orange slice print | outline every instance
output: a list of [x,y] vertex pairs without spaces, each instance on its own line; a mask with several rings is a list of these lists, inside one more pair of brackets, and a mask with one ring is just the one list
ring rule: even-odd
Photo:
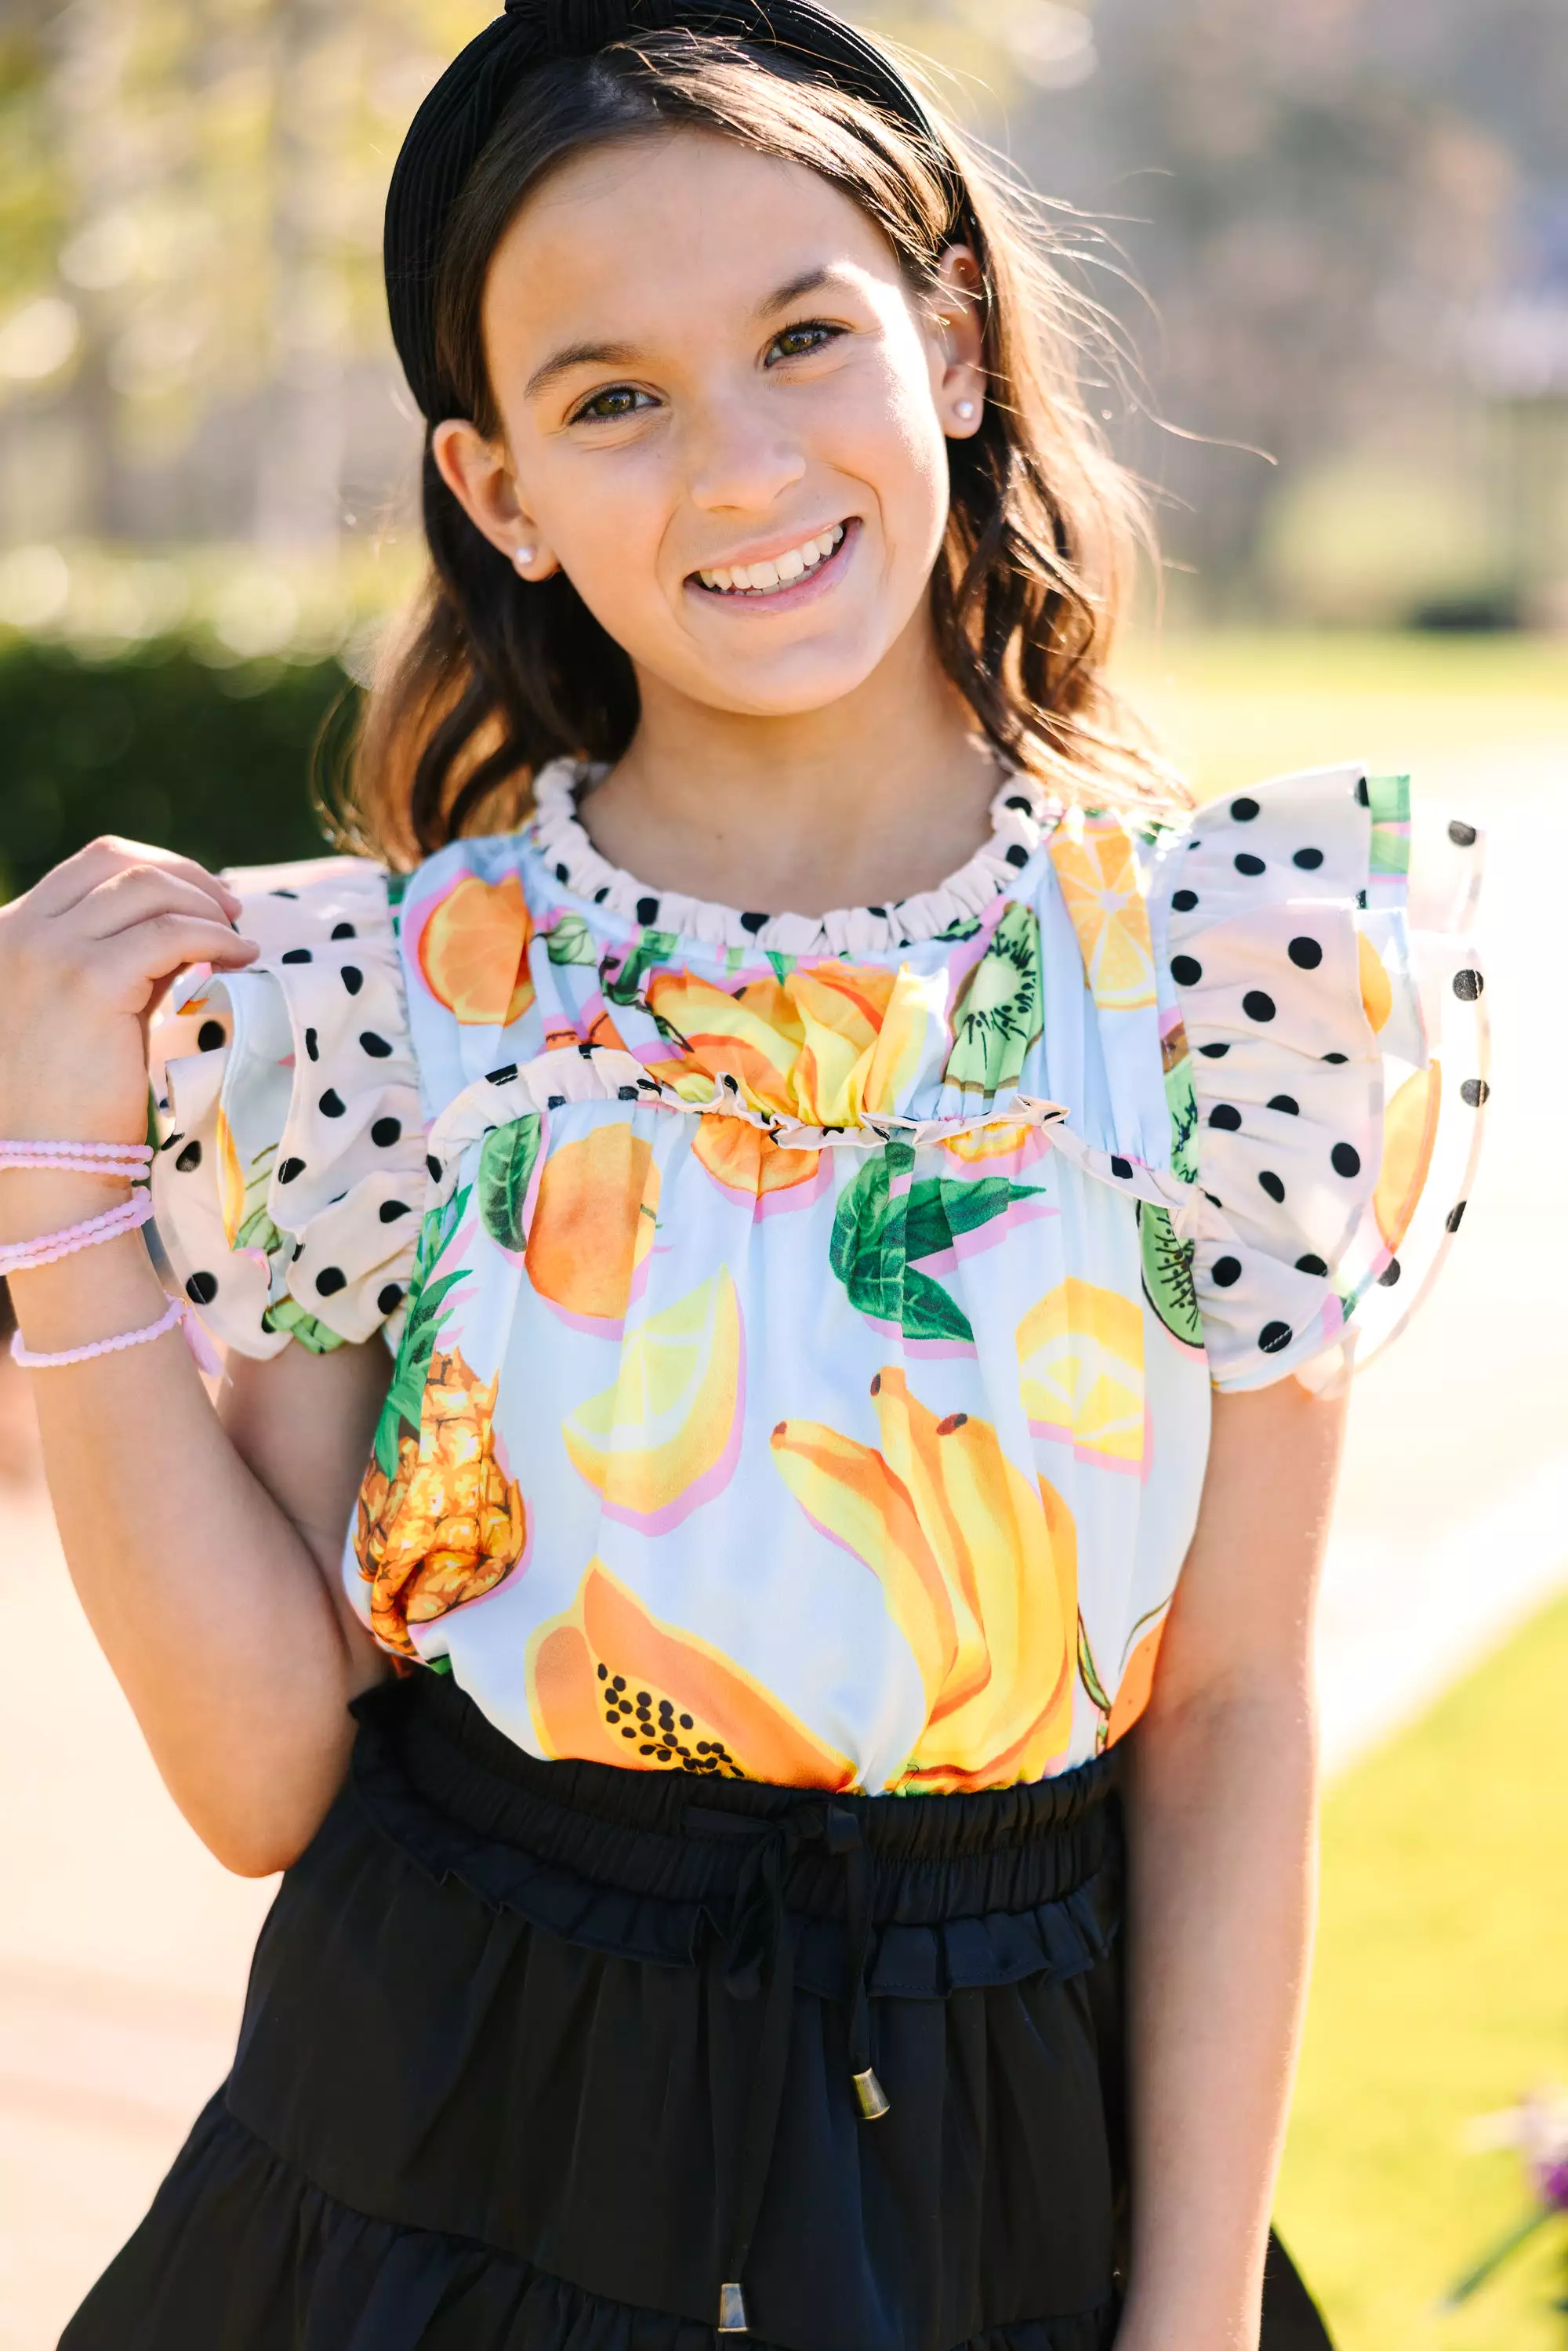
[[728,1190],[758,1199],[810,1183],[819,1173],[821,1153],[780,1147],[766,1131],[741,1118],[710,1113],[697,1119],[693,1154],[715,1181]]
[[525,1263],[536,1291],[566,1311],[592,1320],[618,1322],[625,1316],[635,1273],[653,1246],[661,1176],[650,1143],[620,1121],[598,1126],[551,1152],[545,1162],[525,1252]]
[[571,1609],[539,1627],[528,1644],[528,1695],[535,1731],[546,1754],[649,1771],[675,1769],[697,1776],[758,1780],[777,1785],[841,1790],[850,1787],[855,1774],[850,1760],[821,1740],[737,1664],[708,1643],[655,1618],[597,1559],[590,1563]]
[[1088,981],[1096,1004],[1105,1008],[1132,1009],[1154,1005],[1156,1001],[1152,942],[1134,841],[1118,819],[1082,816],[1074,810],[1052,834],[1049,852],[1078,940]]
[[518,876],[510,874],[493,885],[472,874],[463,878],[440,900],[428,916],[419,940],[418,957],[422,974],[434,998],[452,1012],[461,1026],[510,1026],[533,1005],[535,992],[527,957],[533,928]]

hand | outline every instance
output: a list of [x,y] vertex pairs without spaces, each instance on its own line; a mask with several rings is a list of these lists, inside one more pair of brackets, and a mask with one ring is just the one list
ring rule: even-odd
[[134,1143],[146,1139],[147,1021],[172,979],[185,966],[204,961],[219,971],[243,968],[259,951],[232,927],[241,903],[228,887],[192,860],[110,836],[96,841],[49,872],[35,888],[0,910],[0,1137]]

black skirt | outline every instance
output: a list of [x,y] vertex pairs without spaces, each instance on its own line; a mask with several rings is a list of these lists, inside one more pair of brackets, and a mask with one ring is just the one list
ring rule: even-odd
[[[1124,2179],[1119,1927],[1123,1860],[1114,1755],[1051,1782],[976,1796],[857,1798],[528,1759],[445,1677],[423,1673],[362,1699],[350,1780],[308,1852],[287,1875],[259,1940],[234,2072],[202,2116],[143,2223],[67,2329],[59,2351],[1106,2351],[1115,2332]],[[1327,2342],[1288,2265],[1270,2249],[1269,2351]]]

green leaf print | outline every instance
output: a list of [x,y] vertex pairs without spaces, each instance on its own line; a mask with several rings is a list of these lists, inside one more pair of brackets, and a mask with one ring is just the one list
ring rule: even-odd
[[481,1222],[488,1236],[502,1248],[520,1252],[527,1244],[524,1213],[528,1187],[538,1155],[542,1125],[541,1113],[532,1113],[486,1135],[481,1152],[477,1177]]
[[894,1195],[892,1183],[914,1167],[913,1147],[894,1142],[867,1161],[839,1199],[830,1252],[831,1266],[857,1310],[898,1326],[907,1340],[973,1343],[973,1326],[949,1293],[916,1262],[949,1248],[957,1236],[977,1229],[1019,1202],[1035,1196],[1034,1189],[998,1176],[977,1179],[922,1178]]
[[543,935],[549,960],[556,966],[591,966],[595,961],[595,945],[591,930],[585,918],[574,913],[562,913],[549,930]]
[[678,943],[675,935],[654,929],[642,930],[636,946],[615,969],[612,957],[605,957],[600,964],[601,989],[607,1002],[622,1007],[643,1005],[643,982],[648,973],[673,961]]
[[1182,1343],[1199,1349],[1205,1343],[1192,1271],[1194,1243],[1177,1239],[1168,1210],[1140,1201],[1138,1214],[1145,1294],[1163,1325]]
[[465,1186],[445,1203],[429,1211],[423,1222],[408,1296],[407,1311],[391,1384],[376,1428],[373,1448],[376,1462],[389,1479],[396,1475],[398,1445],[404,1425],[415,1437],[419,1434],[423,1388],[436,1337],[443,1323],[442,1305],[454,1287],[466,1278],[468,1269],[458,1269],[434,1279],[434,1268],[460,1225],[473,1189]]
[[265,1310],[262,1318],[263,1328],[274,1332],[283,1332],[312,1353],[324,1354],[334,1351],[345,1343],[340,1335],[330,1330],[289,1296],[285,1296]]
[[1039,923],[1031,909],[1015,901],[1007,907],[986,950],[966,981],[955,1010],[954,1040],[945,1069],[945,1082],[966,1091],[993,1095],[1017,1084],[1029,1050],[1040,1034],[1042,989]]

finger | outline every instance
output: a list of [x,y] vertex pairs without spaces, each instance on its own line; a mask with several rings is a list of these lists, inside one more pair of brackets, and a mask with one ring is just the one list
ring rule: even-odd
[[165,868],[139,865],[123,868],[101,882],[57,919],[63,931],[86,939],[99,940],[114,937],[138,923],[166,914],[183,914],[196,919],[220,922],[232,928],[230,914],[209,881],[199,883]]
[[153,846],[106,834],[94,841],[51,870],[28,894],[40,914],[53,915],[65,911],[117,872],[131,866],[152,867],[172,874],[211,892],[229,912],[237,913],[241,902],[232,888],[193,859]]
[[158,914],[92,946],[83,959],[88,983],[115,1008],[141,1015],[169,979],[189,964],[206,963],[217,971],[240,969],[254,960],[260,949],[223,925],[182,914]]

